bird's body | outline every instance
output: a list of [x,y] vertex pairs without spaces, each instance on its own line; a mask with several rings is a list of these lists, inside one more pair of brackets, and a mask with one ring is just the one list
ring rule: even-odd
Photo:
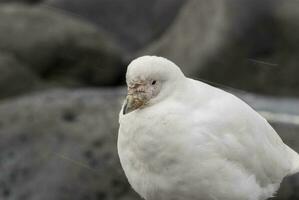
[[[273,195],[284,177],[298,171],[299,163],[299,155],[286,146],[267,121],[240,99],[226,92],[201,82],[186,78],[183,76],[173,81],[174,87],[161,87],[161,99],[126,114],[121,110],[119,121],[120,125],[118,143],[118,150],[122,166],[132,187],[146,200],[264,200]],[[153,59],[163,59],[155,57],[142,57],[149,62]],[[163,88],[172,90],[163,96]]]

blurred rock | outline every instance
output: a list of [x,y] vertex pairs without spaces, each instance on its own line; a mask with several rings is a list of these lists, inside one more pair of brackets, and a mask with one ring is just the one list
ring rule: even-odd
[[180,14],[169,30],[159,39],[139,54],[157,54],[171,59],[181,66],[188,76],[198,77],[229,86],[254,92],[277,95],[299,96],[299,80],[297,76],[299,72],[298,62],[299,52],[298,38],[299,24],[299,2],[292,1],[246,0],[226,0],[222,1],[214,0],[190,0],[182,9]]
[[118,114],[124,95],[123,91],[117,90],[103,90],[99,91],[93,90],[79,90],[75,91],[65,90],[53,90],[47,92],[3,102],[0,107],[0,199],[11,200],[95,200],[101,199],[120,200],[127,200],[140,199],[129,186],[120,165],[117,153]]
[[36,6],[6,5],[1,5],[0,10],[0,50],[15,55],[17,59],[25,65],[47,82],[59,85],[73,86],[92,85],[115,85],[120,83],[121,76],[125,70],[119,49],[114,45],[106,34],[88,23],[75,18],[69,17],[46,7]]
[[0,0],[0,3],[30,3],[30,4],[42,2],[44,0]]
[[127,1],[119,0],[48,0],[44,2],[48,5],[68,11],[73,14],[81,16],[90,21],[109,31],[119,44],[121,44],[123,48],[129,51],[133,51],[142,47],[161,34],[172,22],[181,7],[185,1],[183,0],[125,0]]
[[0,98],[11,96],[18,94],[22,94],[35,89],[39,87],[40,83],[39,79],[29,68],[22,64],[17,61],[13,56],[10,55],[0,54]]
[[[58,89],[19,98],[2,101],[0,107],[0,199],[11,200],[55,200],[90,200],[107,199],[114,200],[118,199],[125,200],[141,199],[133,191],[128,184],[120,165],[116,149],[118,126],[118,115],[125,93],[125,89],[101,90],[66,90]],[[299,152],[299,139],[298,135],[299,125],[289,118],[283,117],[287,115],[294,116],[299,112],[299,100],[267,98],[254,95],[236,93],[255,108],[263,112],[268,111],[267,117],[287,144]],[[278,194],[277,200],[290,200],[297,199],[299,188],[299,175],[288,178],[284,181]],[[285,114],[279,107],[287,108]],[[288,106],[294,110],[290,114]],[[271,104],[264,104],[267,100]]]
[[[169,58],[182,67],[187,75],[197,75],[200,70],[205,67],[201,63],[220,50],[225,42],[230,43],[233,38],[244,33],[243,29],[253,23],[255,19],[255,11],[249,18],[249,11],[252,11],[252,5],[246,0],[226,0],[222,1],[214,0],[189,0],[182,9],[176,20],[167,32],[158,40],[147,49],[146,48],[145,53],[156,54]],[[230,8],[232,12],[228,12]],[[251,2],[256,2],[255,0]],[[225,40],[227,38],[230,40]]]

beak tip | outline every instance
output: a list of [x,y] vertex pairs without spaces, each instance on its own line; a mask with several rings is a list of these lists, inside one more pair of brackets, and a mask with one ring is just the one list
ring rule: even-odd
[[[124,105],[122,113],[123,113],[123,115],[127,114],[139,108],[143,105],[143,102],[141,100],[135,99],[130,96],[129,97],[128,96]],[[137,100],[139,101],[136,101]]]
[[123,108],[123,115],[127,114],[127,102],[126,102]]
[[129,103],[127,99],[123,108],[123,115],[125,115],[133,111],[134,109],[133,110],[130,104],[130,101]]

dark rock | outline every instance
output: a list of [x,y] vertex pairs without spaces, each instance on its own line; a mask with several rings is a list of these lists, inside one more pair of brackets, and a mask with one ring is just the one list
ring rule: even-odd
[[[13,100],[5,101],[0,105],[0,119],[2,126],[0,130],[0,199],[12,200],[41,200],[56,200],[109,199],[140,199],[129,186],[120,165],[117,153],[118,114],[124,94],[122,90],[109,91],[83,90],[74,91],[66,90],[56,90],[45,93],[33,95]],[[76,120],[70,123],[61,117],[67,112],[76,114]]]
[[250,2],[246,0],[226,0],[222,1],[214,0],[190,0],[184,6],[175,21],[166,33],[159,39],[147,48],[142,54],[157,54],[169,58],[182,67],[185,73],[190,76],[196,76],[198,72],[205,66],[201,66],[203,62],[228,43],[235,37],[243,34],[245,28],[255,21],[257,11],[253,12],[253,4],[257,1],[255,0]]
[[32,4],[41,2],[44,0],[0,0],[0,3],[27,3]]
[[27,67],[16,60],[13,56],[10,55],[0,54],[0,98],[11,96],[18,94],[22,94],[38,88],[42,86],[41,85],[39,78]]
[[0,50],[15,55],[18,60],[28,66],[34,72],[47,82],[56,85],[82,86],[83,85],[114,85],[120,82],[120,77],[124,69],[120,51],[111,41],[107,35],[92,25],[79,19],[67,16],[55,10],[39,6],[30,6],[10,5],[1,5],[0,10]]
[[299,32],[299,4],[292,1],[286,1],[275,4],[275,0],[271,5],[274,5],[271,10],[258,17],[256,22],[246,29],[247,32],[241,37],[234,41],[228,46],[210,58],[210,60],[203,64],[207,67],[204,67],[199,74],[202,78],[221,83],[233,87],[259,93],[275,95],[295,96],[299,96],[299,82],[297,74],[299,73],[297,62],[299,54],[299,37],[297,33]]
[[236,88],[266,94],[295,96],[299,96],[299,80],[296,75],[298,74],[297,59],[299,55],[298,35],[299,27],[299,3],[294,1],[274,1],[264,0],[260,1],[252,0],[226,0],[222,1],[212,0],[190,0],[184,7],[171,28],[158,40],[139,54],[156,54],[169,58],[174,61],[183,68],[187,75],[204,79]]
[[119,0],[48,0],[44,3],[48,5],[65,10],[80,16],[94,23],[110,32],[113,37],[126,49],[130,51],[133,51],[142,47],[161,34],[172,22],[181,7],[185,1],[183,0],[125,0],[127,1]]

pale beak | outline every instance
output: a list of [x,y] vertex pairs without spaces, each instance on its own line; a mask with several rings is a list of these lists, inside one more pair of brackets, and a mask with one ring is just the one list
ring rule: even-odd
[[133,96],[134,95],[128,94],[126,100],[123,110],[123,115],[124,115],[133,111],[139,108],[144,105],[145,102],[141,99]]

